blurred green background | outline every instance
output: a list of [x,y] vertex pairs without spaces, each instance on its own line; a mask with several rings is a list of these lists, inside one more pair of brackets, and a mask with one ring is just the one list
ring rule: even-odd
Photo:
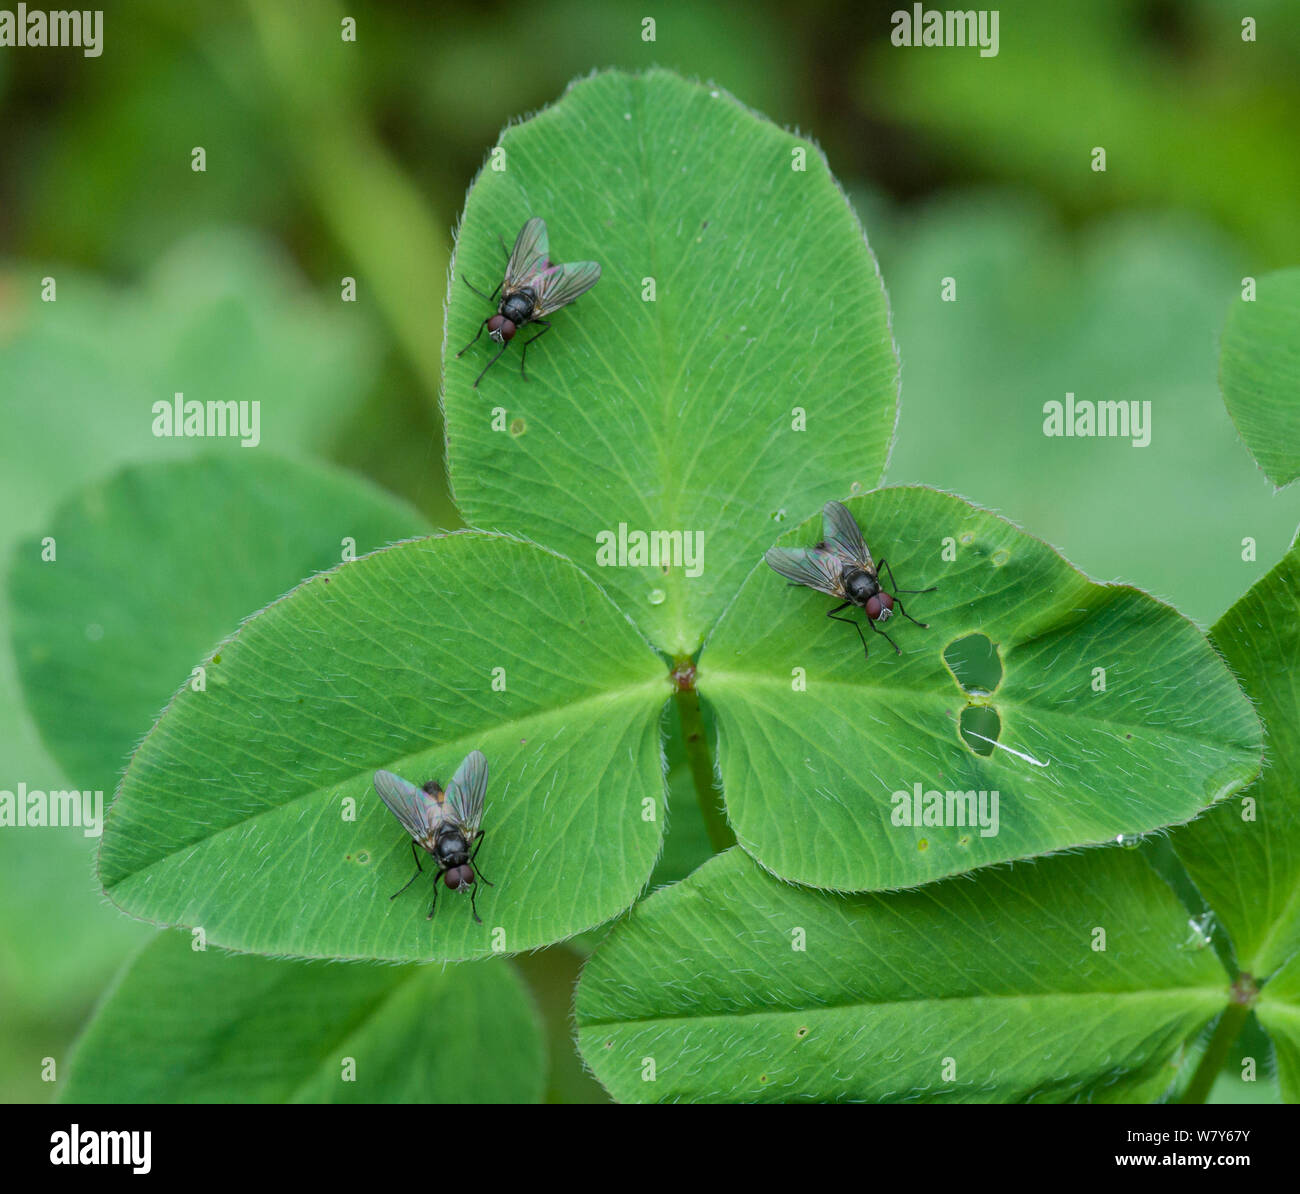
[[[1219,330],[1243,279],[1299,260],[1300,8],[1291,0],[1255,0],[1258,41],[1243,43],[1237,7],[1213,1],[1068,0],[1000,4],[1000,54],[891,46],[890,3],[502,2],[454,5],[136,0],[105,6],[104,54],[91,60],[71,49],[0,50],[0,429],[7,461],[0,487],[0,568],[74,490],[132,461],[183,457],[195,448],[141,434],[151,402],[172,394],[272,400],[288,410],[292,434],[272,450],[333,460],[410,500],[438,526],[459,525],[446,489],[438,398],[447,261],[462,197],[503,123],[555,100],[571,78],[599,67],[664,65],[718,83],[772,119],[815,136],[863,220],[889,290],[903,369],[903,403],[888,481],[932,483],[994,508],[1053,544],[1094,577],[1139,583],[1207,626],[1282,555],[1300,521],[1300,492],[1274,493],[1233,431],[1216,387]],[[0,835],[0,1099],[46,1100],[40,1059],[59,1058],[117,965],[149,931],[109,909],[93,881],[93,844],[75,830]],[[599,1098],[569,1046],[568,1010],[579,954],[559,947],[520,962],[546,1015],[553,1045],[551,1098]],[[1044,439],[1042,405],[1070,391],[1081,399],[1151,401],[1153,443]],[[21,702],[7,625],[0,646],[5,788],[73,786],[47,754]],[[57,279],[58,307],[39,302],[41,278]],[[359,302],[340,303],[342,277],[357,278]],[[340,40],[343,17],[356,18],[357,43]],[[939,300],[944,277],[957,280],[957,302]],[[205,147],[207,171],[191,170],[193,147]],[[1095,146],[1107,151],[1106,173],[1090,168]],[[1234,1100],[1264,1096],[1237,1083]]]

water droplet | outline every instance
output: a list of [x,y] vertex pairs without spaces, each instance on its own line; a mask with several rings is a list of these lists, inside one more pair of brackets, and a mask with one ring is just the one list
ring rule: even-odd
[[662,589],[653,589],[649,595],[649,603],[656,606],[661,604],[666,600],[666,595]]
[[784,508],[780,508],[772,513],[771,517],[773,521],[784,521],[787,516],[787,512]]
[[999,567],[1003,566],[1010,558],[1010,550],[1002,548],[994,552],[991,558],[991,562],[994,566]]
[[1141,845],[1142,839],[1141,835],[1120,833],[1116,839],[1117,843],[1124,849],[1134,849]]
[[862,492],[862,487],[861,483],[857,481],[853,481],[850,485],[850,493],[855,495]]
[[970,545],[974,540],[974,533],[969,531],[963,533],[960,537],[960,542],[964,545]]

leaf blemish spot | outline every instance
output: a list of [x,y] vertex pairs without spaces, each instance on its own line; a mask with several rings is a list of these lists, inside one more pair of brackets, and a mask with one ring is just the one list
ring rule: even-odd
[[527,431],[527,425],[525,420],[521,418],[517,418],[510,423],[510,434],[516,438],[521,436]]

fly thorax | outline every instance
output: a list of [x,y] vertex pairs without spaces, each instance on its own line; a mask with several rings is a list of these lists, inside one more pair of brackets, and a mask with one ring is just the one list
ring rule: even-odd
[[880,592],[880,586],[876,579],[867,572],[859,569],[851,572],[843,579],[844,589],[849,598],[858,605],[864,605],[868,599]]
[[532,291],[525,289],[509,295],[502,303],[498,312],[508,321],[517,326],[521,325],[530,319],[535,305]]
[[468,845],[461,833],[453,830],[440,835],[435,846],[435,853],[440,863],[449,867],[464,863],[468,858]]

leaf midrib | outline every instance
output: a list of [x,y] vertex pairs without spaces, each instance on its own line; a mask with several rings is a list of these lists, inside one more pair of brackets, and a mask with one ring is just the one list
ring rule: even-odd
[[[275,805],[265,808],[208,832],[146,862],[123,870],[111,883],[104,882],[104,892],[117,890],[130,880],[141,877],[180,854],[200,846],[208,840],[248,825],[265,816],[280,813],[297,803],[309,800],[346,783],[352,783],[375,770],[368,765],[348,775],[338,777],[326,787],[315,787],[292,796]],[[667,689],[668,678],[664,676],[587,696],[581,699],[539,710],[524,717],[496,723],[487,730],[479,730],[436,744],[444,747],[466,748],[471,741],[481,737],[483,733],[525,727],[541,719],[581,709],[585,705],[615,701],[657,688],[662,688],[665,702],[670,698]],[[395,760],[385,760],[400,770],[413,755],[407,755]],[[118,798],[125,794],[125,782]]]
[[1138,999],[1183,996],[1203,997],[1216,1003],[1226,1003],[1228,996],[1226,989],[1196,986],[1146,989],[1135,991],[1091,991],[1024,993],[1011,992],[927,997],[914,999],[880,1000],[853,1000],[804,1008],[753,1008],[733,1012],[699,1013],[685,1012],[679,1015],[640,1016],[617,1019],[588,1020],[579,1024],[580,1032],[591,1028],[682,1023],[686,1021],[706,1021],[746,1019],[768,1016],[814,1016],[822,1013],[855,1009],[923,1007],[927,1005],[950,1005],[964,1001],[972,1003],[1002,1000],[1074,1000],[1083,998]]

